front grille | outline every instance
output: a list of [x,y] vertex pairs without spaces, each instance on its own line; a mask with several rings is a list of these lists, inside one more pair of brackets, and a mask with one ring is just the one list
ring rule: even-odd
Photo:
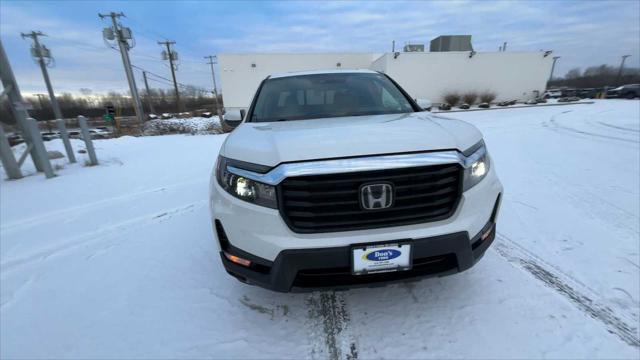
[[[461,193],[462,169],[457,163],[419,167],[336,174],[303,176],[287,178],[278,186],[279,206],[283,218],[292,230],[299,233],[312,233],[357,230],[438,221],[453,215]],[[360,207],[360,187],[365,183],[389,183],[393,184],[395,203],[387,209],[365,210]]]

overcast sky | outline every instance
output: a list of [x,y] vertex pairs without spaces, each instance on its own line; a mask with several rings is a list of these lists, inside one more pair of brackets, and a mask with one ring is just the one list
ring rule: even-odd
[[[52,50],[56,62],[50,73],[56,91],[78,93],[81,88],[88,88],[97,93],[113,90],[120,91],[128,89],[120,55],[105,45],[100,32],[109,22],[98,18],[98,12],[122,11],[128,16],[121,21],[133,31],[137,45],[131,50],[132,63],[166,77],[170,77],[169,67],[160,58],[161,47],[155,41],[169,39],[177,41],[175,48],[181,55],[177,81],[211,89],[210,70],[203,57],[210,54],[248,52],[390,52],[392,39],[401,46],[406,42],[427,43],[440,34],[471,34],[475,51],[496,51],[504,41],[508,42],[508,51],[525,51],[552,50],[560,57],[555,74],[562,75],[574,67],[584,68],[604,63],[619,66],[621,55],[631,54],[627,66],[640,67],[640,1],[547,1],[515,2],[500,1],[366,2],[179,2],[166,1],[90,2],[47,1],[31,2],[1,0],[0,5],[0,35],[23,93],[46,93],[39,69],[29,56],[30,41],[21,39],[20,32],[39,30],[48,34],[41,41]],[[151,82],[151,87],[169,87],[165,83]],[[140,72],[136,71],[139,87],[143,87]]]

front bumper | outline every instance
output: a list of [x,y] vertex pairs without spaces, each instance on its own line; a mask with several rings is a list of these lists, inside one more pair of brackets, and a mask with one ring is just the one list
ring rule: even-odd
[[441,276],[460,272],[470,268],[482,257],[495,238],[496,227],[493,217],[480,232],[471,240],[466,232],[460,232],[428,238],[412,240],[412,259],[413,266],[410,270],[363,275],[352,275],[351,270],[351,247],[347,246],[315,249],[295,249],[282,251],[272,263],[230,246],[226,251],[252,261],[251,267],[245,267],[229,261],[221,252],[222,263],[228,273],[243,282],[280,292],[297,291],[306,291],[330,288],[334,289],[366,286],[371,287],[396,282],[400,282],[433,276]]
[[[466,270],[478,261],[495,236],[495,223],[503,188],[495,172],[495,167],[491,166],[488,174],[480,183],[463,193],[454,214],[445,220],[433,222],[384,228],[325,233],[302,234],[293,232],[283,220],[278,210],[255,205],[235,198],[222,189],[213,176],[210,186],[210,208],[219,250],[253,261],[252,269],[228,261],[222,254],[222,262],[228,272],[242,281],[278,291],[290,291],[299,288],[349,287],[435,275],[442,275]],[[414,268],[409,271],[368,275],[350,276],[351,244],[368,243],[387,243],[411,238],[413,246]],[[491,228],[490,240],[479,243],[478,238]]]

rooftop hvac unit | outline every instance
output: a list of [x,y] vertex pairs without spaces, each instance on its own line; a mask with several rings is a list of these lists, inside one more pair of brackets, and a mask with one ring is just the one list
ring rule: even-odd
[[472,51],[473,49],[471,42],[471,35],[443,35],[431,40],[430,45],[430,51],[433,52],[460,51]]
[[423,44],[406,44],[403,49],[404,52],[424,52],[425,48],[425,45]]

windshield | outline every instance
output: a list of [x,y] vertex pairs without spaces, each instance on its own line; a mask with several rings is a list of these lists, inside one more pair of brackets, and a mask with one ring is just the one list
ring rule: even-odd
[[269,79],[264,82],[260,91],[249,121],[256,122],[282,121],[349,116],[371,115],[414,112],[413,108],[407,99],[397,87],[385,75],[374,73],[335,73],[331,74],[318,74]]

